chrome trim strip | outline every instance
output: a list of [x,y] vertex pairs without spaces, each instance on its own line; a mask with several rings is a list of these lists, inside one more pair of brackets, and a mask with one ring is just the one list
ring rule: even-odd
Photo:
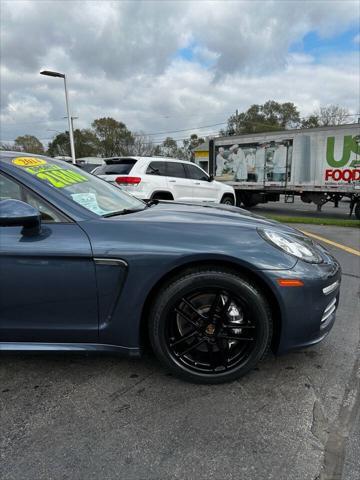
[[331,309],[327,312],[325,312],[321,320],[321,323],[325,322],[335,311],[336,310],[336,306],[334,304]]
[[21,342],[0,342],[0,352],[7,351],[27,351],[62,352],[103,352],[118,353],[132,356],[139,357],[141,353],[141,349],[137,347],[128,347],[117,345],[108,344],[74,343],[55,343]]
[[336,298],[334,298],[328,305],[325,309],[324,312],[325,313],[330,309],[336,304]]
[[327,295],[334,291],[339,285],[339,280],[336,281],[328,286],[323,288],[322,290],[325,296],[326,295]]
[[129,264],[125,261],[121,259],[107,258],[94,258],[94,262],[99,265],[117,266],[121,265],[127,267],[128,265]]

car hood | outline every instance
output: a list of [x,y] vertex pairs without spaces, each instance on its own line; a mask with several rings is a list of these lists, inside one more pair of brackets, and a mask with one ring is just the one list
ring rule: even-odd
[[115,258],[123,258],[128,261],[141,254],[144,258],[156,257],[159,264],[170,257],[174,265],[180,264],[185,257],[189,261],[213,258],[213,259],[239,262],[258,270],[289,270],[296,264],[297,259],[270,244],[258,233],[257,228],[274,229],[289,233],[300,233],[287,226],[258,216],[236,207],[214,204],[191,204],[162,201],[136,212],[103,218],[93,221],[86,221],[83,226],[89,235],[95,256],[103,256],[105,250],[108,257]]
[[[126,215],[126,220],[130,220],[155,223],[173,223],[218,225],[219,226],[239,226],[251,228],[261,228],[270,227],[290,233],[299,233],[295,229],[266,218],[259,216],[237,207],[219,204],[205,203],[198,204],[194,203],[187,203],[160,201],[158,204],[152,205],[139,212]],[[113,220],[125,219],[123,215],[110,218]]]

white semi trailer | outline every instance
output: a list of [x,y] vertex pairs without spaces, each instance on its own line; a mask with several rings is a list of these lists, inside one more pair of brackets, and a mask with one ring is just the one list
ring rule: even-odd
[[336,203],[343,197],[350,198],[350,216],[354,208],[356,217],[360,220],[360,124],[346,125],[263,133],[221,137],[209,141],[209,172],[218,180],[226,182],[234,187],[237,197],[237,204],[249,207],[270,201],[278,201],[281,194],[285,194],[285,201],[294,202],[294,195],[299,195],[302,201],[316,204],[319,210],[327,202],[332,201]]

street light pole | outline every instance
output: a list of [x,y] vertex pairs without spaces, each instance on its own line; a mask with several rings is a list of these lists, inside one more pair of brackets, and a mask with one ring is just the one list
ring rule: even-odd
[[63,78],[64,81],[65,95],[67,114],[69,130],[70,144],[71,155],[73,164],[76,164],[75,150],[74,141],[73,129],[72,125],[72,121],[69,104],[68,94],[66,80],[66,75],[62,73],[52,71],[48,71],[44,70],[39,73],[46,76],[58,77]]
[[68,120],[69,129],[70,141],[70,145],[72,161],[73,164],[76,164],[75,151],[74,141],[73,130],[72,118],[70,112],[68,96],[66,81],[66,77],[64,73],[64,84],[65,92],[66,104]]

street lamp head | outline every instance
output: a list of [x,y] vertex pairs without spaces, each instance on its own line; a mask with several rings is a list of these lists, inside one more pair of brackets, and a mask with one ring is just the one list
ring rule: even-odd
[[65,74],[60,73],[52,71],[51,71],[44,70],[39,73],[42,75],[48,76],[55,77],[65,78]]

